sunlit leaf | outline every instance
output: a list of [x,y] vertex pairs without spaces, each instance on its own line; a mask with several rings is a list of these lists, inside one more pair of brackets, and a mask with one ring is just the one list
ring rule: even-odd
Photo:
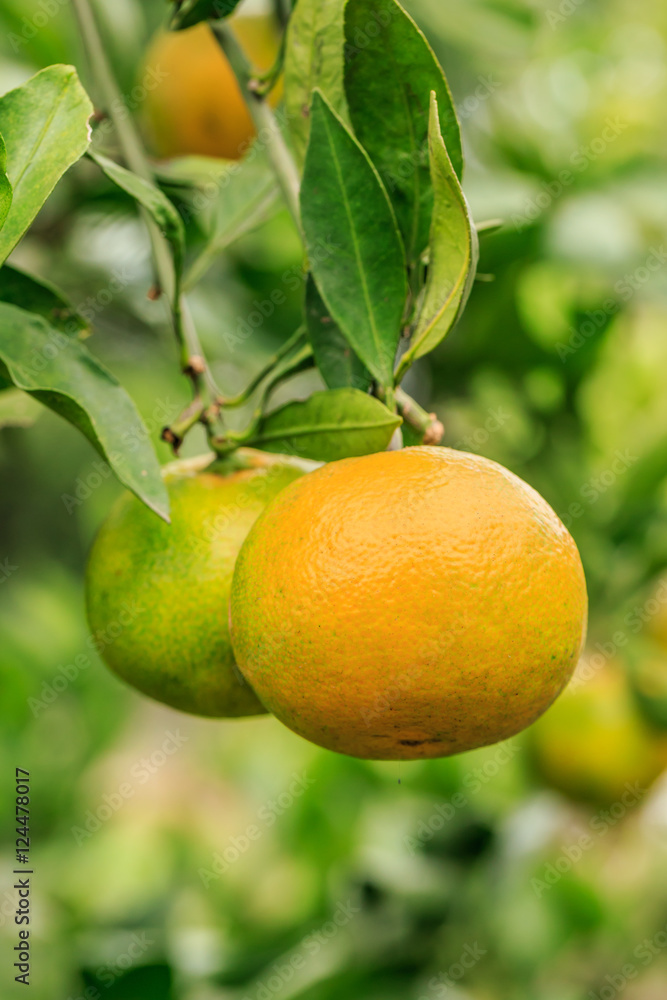
[[357,137],[369,154],[382,178],[393,204],[404,240],[409,262],[415,261],[427,245],[433,206],[433,192],[429,168],[429,101],[432,90],[437,96],[441,130],[454,171],[460,179],[463,166],[460,130],[451,94],[443,72],[425,36],[396,0],[348,0],[345,11],[345,89],[351,120]]
[[429,142],[432,178],[435,197],[430,243],[430,262],[424,298],[409,349],[403,357],[399,369],[399,376],[418,358],[434,349],[450,331],[464,307],[473,284],[478,258],[478,239],[463,192],[448,155],[441,133],[436,98],[434,93],[432,98]]
[[318,392],[305,401],[290,402],[264,418],[254,443],[266,451],[292,454],[319,461],[333,461],[348,457],[365,455],[383,450],[387,447],[395,430],[401,423],[401,418],[391,412],[378,400],[356,389],[345,388]]
[[312,93],[316,87],[323,92],[334,109],[343,119],[347,120],[343,81],[343,59],[344,39],[343,16],[345,0],[298,0],[291,16],[287,31],[285,62],[285,106],[295,153],[300,163],[304,161],[310,130],[310,116]]
[[12,187],[6,172],[7,164],[6,147],[2,135],[0,135],[0,229],[4,223],[10,208],[13,194]]
[[41,71],[20,87],[0,97],[0,129],[6,146],[7,174],[13,189],[12,202],[0,234],[0,263],[4,261],[30,225],[63,173],[84,154],[90,141],[88,121],[93,110],[90,100],[81,85],[74,66],[55,65]]
[[385,386],[391,383],[395,356],[400,334],[407,293],[404,251],[391,205],[377,172],[363,149],[320,92],[314,92],[311,133],[301,191],[301,213],[310,267],[327,308],[348,342],[372,374]]
[[50,325],[41,317],[9,304],[0,303],[0,376],[65,418],[86,436],[108,463],[119,480],[164,519],[168,519],[168,501],[158,462],[146,430],[133,402],[116,380],[87,350],[78,338],[69,337]]

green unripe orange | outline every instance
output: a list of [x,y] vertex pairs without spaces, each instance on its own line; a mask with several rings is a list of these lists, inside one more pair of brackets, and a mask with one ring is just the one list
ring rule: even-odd
[[635,706],[620,663],[611,662],[589,679],[576,677],[564,694],[537,723],[530,732],[530,746],[534,763],[539,774],[549,785],[573,799],[608,805],[621,801],[629,788],[638,784],[646,791],[667,766],[667,739],[646,723]]
[[305,471],[309,465],[286,458],[245,451],[242,458],[249,467],[222,474],[203,467],[207,460],[175,463],[164,470],[171,504],[171,525],[166,524],[128,492],[119,499],[99,531],[90,555],[86,581],[88,617],[93,635],[105,663],[119,676],[145,694],[182,711],[204,716],[233,717],[264,713],[265,709],[236,669],[229,636],[227,606],[236,556],[252,524],[270,500]]

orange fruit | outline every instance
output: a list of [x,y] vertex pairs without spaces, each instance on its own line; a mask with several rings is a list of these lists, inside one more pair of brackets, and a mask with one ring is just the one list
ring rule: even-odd
[[548,784],[572,798],[608,805],[622,800],[626,792],[638,783],[643,794],[667,765],[667,738],[658,734],[645,722],[633,701],[621,665],[611,661],[589,679],[577,676],[559,700],[539,721],[530,732],[530,745],[537,772]]
[[[144,80],[156,82],[146,84],[147,94],[142,110],[155,153],[163,158],[191,154],[236,160],[243,156],[255,134],[255,129],[233,72],[207,23],[201,23],[183,31],[159,33],[149,47],[143,72]],[[276,23],[269,17],[237,17],[230,22],[253,67],[264,72],[271,67],[278,53],[280,40]],[[274,88],[270,97],[272,104],[280,98],[280,88]]]
[[444,448],[413,447],[329,464],[292,484],[265,509],[242,546],[233,580],[231,603],[232,640],[239,667],[266,707],[295,732],[331,750],[365,758],[404,759],[444,756],[505,739],[529,725],[551,704],[565,686],[578,659],[586,627],[587,599],[583,570],[574,541],[548,504],[528,485],[493,461]]
[[138,690],[179,710],[205,716],[237,716],[258,714],[266,711],[236,669],[228,630],[227,607],[235,558],[255,518],[281,489],[303,474],[304,466],[285,458],[246,452],[241,456],[247,467],[221,474],[212,468],[201,469],[211,460],[175,462],[165,472],[171,506],[171,525],[166,524],[129,492],[121,496],[99,531],[90,555],[86,578],[88,616],[94,642],[110,669]]

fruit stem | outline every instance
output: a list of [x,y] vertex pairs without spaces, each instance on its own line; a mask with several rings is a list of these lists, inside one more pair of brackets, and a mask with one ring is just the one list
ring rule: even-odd
[[303,371],[315,367],[312,349],[309,344],[305,344],[297,353],[283,365],[277,368],[272,377],[266,384],[262,392],[261,398],[246,429],[240,432],[230,432],[219,436],[209,435],[209,444],[218,457],[223,457],[241,445],[252,446],[261,446],[262,441],[259,432],[265,409],[268,400],[273,391],[283,382]]
[[292,353],[294,349],[306,339],[306,331],[305,326],[301,325],[266,363],[244,390],[234,397],[224,397],[219,400],[220,406],[224,408],[234,408],[244,405],[264,380],[271,375],[282,359]]
[[[428,413],[411,397],[403,389],[399,387],[394,390],[394,397],[397,411],[402,416],[405,423],[422,434],[422,444],[429,445],[439,445],[444,435],[444,427],[435,413]],[[387,389],[378,388],[377,395],[388,405]]]
[[[154,182],[154,175],[134,121],[128,110],[106,54],[89,0],[72,0],[81,38],[88,57],[90,71],[116,129],[120,146],[128,167],[145,181]],[[220,392],[206,362],[187,302],[180,292],[180,277],[176,274],[168,245],[156,224],[145,210],[140,210],[150,236],[158,290],[166,294],[171,304],[172,321],[180,352],[181,369],[192,381],[195,393],[198,394],[203,383],[213,398],[219,396]]]
[[223,21],[210,22],[211,30],[227,58],[238,82],[242,94],[258,133],[257,142],[261,142],[265,147],[288,207],[299,232],[301,231],[300,206],[299,202],[300,178],[296,165],[284,139],[276,118],[264,97],[257,89],[258,85],[257,80],[244,53],[227,23]]
[[204,420],[206,408],[201,396],[197,395],[192,402],[171,425],[164,427],[161,433],[161,439],[171,445],[175,455],[177,455],[186,435],[194,425]]
[[258,97],[265,98],[275,87],[283,71],[285,58],[287,33],[283,31],[279,49],[276,59],[272,67],[264,73],[258,74],[251,83],[251,87],[253,91]]

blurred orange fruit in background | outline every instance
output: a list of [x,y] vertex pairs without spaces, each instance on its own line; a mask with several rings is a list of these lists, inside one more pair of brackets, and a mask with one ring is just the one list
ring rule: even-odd
[[[152,73],[158,84],[148,91],[142,111],[155,154],[165,158],[184,155],[200,155],[233,160],[241,159],[255,134],[255,129],[233,72],[207,23],[201,23],[183,31],[159,33],[148,48],[143,74]],[[273,64],[279,51],[280,37],[276,21],[268,16],[230,18],[235,33],[253,67],[266,72]],[[269,99],[275,104],[280,98],[280,87],[275,87]]]

